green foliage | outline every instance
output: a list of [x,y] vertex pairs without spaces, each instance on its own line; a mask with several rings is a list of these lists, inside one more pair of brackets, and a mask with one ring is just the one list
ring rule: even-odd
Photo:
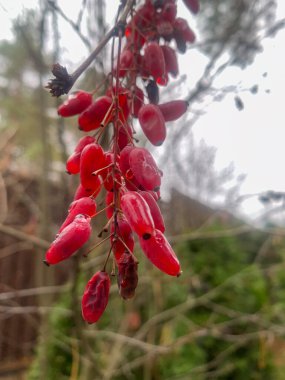
[[65,310],[71,310],[71,296],[68,294],[64,294],[59,301],[50,315],[48,323],[48,331],[50,332],[44,341],[44,347],[42,343],[38,344],[35,359],[29,371],[27,380],[37,380],[41,379],[42,374],[41,361],[42,355],[46,355],[44,359],[47,364],[46,369],[46,380],[59,379],[68,379],[71,371],[72,361],[72,345],[70,339],[72,335],[74,327],[74,321],[72,317],[63,312]]
[[[87,376],[84,371],[84,361],[80,366],[80,376],[86,380],[100,379],[106,368],[110,366],[115,356],[120,355],[117,363],[118,373],[111,378],[117,380],[126,379],[125,372],[119,371],[147,353],[136,346],[125,344],[118,344],[117,340],[104,334],[109,331],[135,338],[140,329],[154,320],[140,340],[153,345],[172,348],[168,353],[155,355],[150,359],[147,355],[140,365],[133,368],[129,373],[131,379],[143,380],[147,377],[156,380],[193,380],[242,380],[246,379],[261,380],[282,380],[281,367],[278,363],[279,353],[271,344],[284,344],[282,337],[269,339],[262,331],[270,330],[270,326],[284,325],[284,298],[285,276],[282,262],[285,256],[285,248],[282,240],[271,240],[266,253],[261,249],[270,237],[262,233],[255,232],[242,235],[207,239],[194,240],[177,244],[176,251],[182,262],[183,274],[177,279],[165,276],[147,262],[140,252],[138,252],[140,281],[135,298],[127,302],[118,298],[114,287],[109,304],[101,320],[95,326],[80,326],[86,331],[97,333],[87,340],[93,355],[91,359],[82,340],[79,344],[82,357],[88,358],[93,365]],[[61,313],[60,307],[71,309],[70,297],[62,297],[50,319],[50,329],[51,333],[46,342],[49,370],[46,380],[59,379],[66,379],[70,374],[73,359],[70,337],[74,336],[74,319]],[[78,299],[79,299],[87,279],[92,273],[83,273],[78,280]],[[38,379],[39,367],[36,359],[28,380]],[[217,225],[209,229],[213,232],[225,228]],[[167,317],[159,318],[165,312],[169,313]]]

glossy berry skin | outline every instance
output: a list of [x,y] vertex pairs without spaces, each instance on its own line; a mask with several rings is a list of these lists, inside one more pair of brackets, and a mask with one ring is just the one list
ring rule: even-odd
[[[134,239],[131,227],[125,218],[120,218],[117,220],[117,224],[116,233],[119,239],[116,240],[114,236],[111,237],[111,239],[112,249],[116,260],[118,261],[122,255],[126,250],[126,245],[131,253],[132,251],[133,253],[134,245]],[[115,228],[114,221],[111,226],[111,233],[115,233]],[[123,240],[124,243],[121,242],[120,239]]]
[[68,211],[68,215],[64,222],[60,228],[59,233],[65,228],[74,220],[77,215],[81,214],[86,215],[90,217],[94,217],[96,213],[96,204],[94,200],[92,198],[88,197],[84,197],[82,198],[71,203],[71,204]]
[[81,153],[79,153],[73,152],[69,157],[66,162],[66,171],[68,174],[72,174],[74,175],[79,173],[80,169],[80,161]]
[[154,79],[156,79],[165,75],[165,65],[164,56],[162,51],[161,48],[157,42],[150,42],[146,47],[144,53],[144,63],[150,75],[154,77]]
[[141,107],[138,116],[139,121],[142,129],[145,135],[148,139],[153,145],[157,146],[161,145],[164,141],[166,137],[166,130],[165,121],[163,116],[159,107],[153,104],[148,104]]
[[152,156],[148,150],[144,148],[135,147],[130,153],[129,158],[130,168],[136,180],[141,186],[145,190],[154,190],[154,191],[158,190],[161,184],[161,173],[158,168]]
[[97,143],[93,143],[86,146],[83,150],[81,155],[80,166],[80,177],[82,186],[87,190],[95,190],[98,186],[98,181],[93,173],[97,170],[102,169],[105,165],[105,159],[104,152],[101,146]]
[[79,173],[80,169],[80,159],[82,151],[84,147],[91,143],[95,142],[95,138],[91,136],[86,136],[82,138],[81,138],[76,146],[74,151],[71,155],[67,160],[66,165],[66,170],[68,174],[75,174]]
[[82,130],[87,132],[93,130],[100,128],[102,126],[103,120],[105,125],[106,125],[111,121],[112,117],[112,99],[107,96],[100,97],[86,109],[80,115],[78,119],[79,128]]
[[197,14],[199,11],[200,7],[199,0],[183,0],[183,1],[185,5],[193,14]]
[[50,265],[56,264],[68,258],[73,254],[87,242],[91,234],[90,217],[82,215],[77,215],[75,219],[65,228],[61,232],[57,237],[52,243],[46,254],[45,259],[45,264]]
[[180,264],[172,248],[162,232],[156,229],[153,235],[148,240],[140,239],[140,244],[143,251],[147,258],[159,269],[163,272],[169,275],[174,276],[180,276],[181,272]]
[[154,198],[151,194],[150,192],[142,191],[139,194],[144,198],[148,205],[150,209],[152,217],[154,222],[155,228],[159,230],[163,233],[165,232],[165,226],[162,214],[156,200]]
[[62,104],[58,107],[58,115],[62,116],[63,117],[69,117],[80,114],[82,112],[92,103],[92,96],[90,93],[83,91],[77,91],[69,96],[67,100]]
[[121,207],[122,211],[132,230],[139,236],[143,239],[149,239],[154,231],[154,224],[148,204],[146,202],[140,194],[134,191],[130,191],[121,196]]
[[132,254],[127,251],[125,251],[117,261],[118,271],[117,280],[120,294],[123,299],[128,299],[132,298],[135,294],[135,290],[137,286],[138,280],[138,276],[137,269],[138,263],[136,259]]
[[165,121],[165,122],[174,121],[178,119],[186,113],[188,107],[188,103],[186,101],[182,100],[175,100],[169,102],[158,105],[159,108],[162,114]]
[[82,299],[82,315],[84,320],[90,324],[95,323],[100,319],[106,308],[108,302],[110,289],[111,284],[109,276],[106,272],[100,271],[93,275],[93,276],[88,282],[85,289]]

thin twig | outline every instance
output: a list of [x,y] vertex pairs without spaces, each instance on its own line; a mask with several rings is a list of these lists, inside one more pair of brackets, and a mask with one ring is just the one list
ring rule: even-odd
[[46,249],[49,248],[50,244],[48,241],[42,239],[32,235],[27,234],[12,227],[3,225],[4,224],[0,224],[0,232],[11,236],[20,240],[22,240],[30,242],[34,245],[40,248]]

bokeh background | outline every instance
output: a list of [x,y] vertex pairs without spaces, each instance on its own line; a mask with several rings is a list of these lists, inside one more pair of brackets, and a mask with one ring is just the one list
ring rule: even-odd
[[[201,0],[201,12],[193,18],[184,6],[182,0],[178,0],[178,15],[187,19],[197,35],[196,42],[179,58],[180,76],[165,89],[161,88],[161,102],[186,97],[191,99],[188,113],[183,119],[168,125],[168,139],[162,147],[152,148],[138,131],[139,143],[150,149],[164,173],[161,205],[167,226],[167,235],[182,263],[183,275],[177,279],[169,278],[151,266],[137,249],[136,255],[139,259],[139,283],[135,298],[126,302],[119,297],[115,277],[113,282],[109,304],[104,315],[96,325],[88,326],[81,319],[80,299],[87,280],[103,265],[108,246],[101,246],[85,258],[81,255],[91,247],[86,247],[70,260],[50,269],[42,264],[44,254],[65,216],[79,179],[65,174],[65,160],[72,151],[80,134],[75,119],[58,119],[56,108],[63,100],[50,97],[44,87],[51,76],[50,67],[58,61],[72,72],[97,44],[112,24],[119,1],[87,0],[72,2],[65,0],[0,0],[0,280],[0,379],[84,380],[106,379],[171,380],[245,380],[285,380],[285,318],[284,169],[284,131],[285,3],[281,0]],[[110,69],[110,49],[109,44],[82,77],[75,87],[91,91],[101,83]],[[94,220],[94,234],[90,246],[98,241],[97,234],[106,221],[103,214]]]

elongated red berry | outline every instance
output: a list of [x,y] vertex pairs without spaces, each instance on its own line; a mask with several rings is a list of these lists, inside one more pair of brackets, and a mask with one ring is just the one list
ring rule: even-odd
[[119,218],[117,221],[117,225],[115,229],[115,224],[114,220],[111,226],[111,232],[112,234],[116,233],[116,235],[111,237],[112,250],[117,261],[119,260],[122,255],[127,249],[128,248],[130,252],[133,252],[134,246],[134,239],[131,227],[125,218]]
[[81,113],[78,119],[79,128],[82,130],[87,132],[93,130],[97,129],[101,126],[104,121],[105,126],[109,123],[112,118],[112,99],[107,96],[100,97],[86,109]]
[[155,161],[150,153],[147,149],[135,147],[130,153],[129,158],[130,168],[134,176],[138,183],[142,186],[144,190],[158,190],[161,184],[161,173],[158,168]]
[[121,172],[125,179],[125,184],[128,190],[136,190],[139,188],[139,184],[135,178],[133,173],[130,168],[130,163],[129,159],[130,153],[135,147],[130,145],[126,145],[123,150],[120,152],[119,165]]
[[92,102],[92,95],[89,93],[81,90],[71,94],[65,102],[58,107],[58,114],[63,117],[68,117],[73,116],[79,114],[85,110]]
[[165,75],[165,65],[164,56],[162,51],[161,48],[157,42],[150,42],[146,47],[144,53],[144,60],[145,66],[149,72],[149,74],[153,76],[155,80],[156,79]]
[[79,153],[73,152],[69,157],[66,162],[66,172],[69,174],[78,174],[80,170],[80,161],[81,153]]
[[68,258],[86,243],[90,236],[91,232],[90,217],[82,215],[77,215],[75,219],[64,229],[61,232],[57,237],[52,243],[50,247],[46,253],[45,259],[45,263],[49,265],[55,264]]
[[125,251],[117,261],[118,271],[117,280],[120,294],[123,299],[128,299],[132,298],[135,294],[135,290],[137,286],[138,280],[138,275],[137,270],[138,262],[134,255],[126,251]]
[[183,1],[185,5],[192,13],[197,14],[199,11],[200,7],[199,0],[183,0]]
[[108,302],[111,282],[109,276],[106,272],[101,271],[94,274],[92,278],[87,283],[82,299],[82,315],[84,320],[90,324],[95,323],[100,319],[106,308]]
[[152,217],[154,222],[155,228],[159,230],[160,230],[163,234],[165,230],[165,226],[162,214],[156,200],[154,198],[151,194],[150,192],[142,191],[141,190],[140,194],[145,200],[147,203],[150,209]]
[[195,41],[196,37],[194,33],[190,27],[189,27],[188,23],[185,19],[181,18],[176,18],[175,22],[174,23],[174,33],[175,37],[180,38],[181,38],[186,42],[192,43]]
[[131,69],[133,65],[134,61],[134,56],[131,50],[127,49],[124,49],[122,53],[120,58],[119,75],[120,77],[124,77],[126,75],[127,71]]
[[164,118],[165,122],[174,121],[178,119],[186,113],[188,107],[188,103],[186,101],[182,100],[176,100],[161,104],[158,105],[158,106]]
[[93,183],[93,188],[88,190],[86,190],[80,183],[78,186],[75,193],[74,198],[73,200],[75,201],[84,197],[87,197],[92,196],[92,198],[96,198],[99,193],[100,193],[102,185],[102,181],[100,177],[96,175],[95,179],[95,183]]
[[133,133],[132,129],[128,123],[124,123],[124,124],[119,125],[118,130],[118,135],[117,142],[119,149],[120,150],[121,150],[130,143],[132,142],[133,137]]
[[134,191],[130,191],[121,196],[121,208],[125,217],[129,224],[132,230],[136,233],[143,239],[149,239],[153,233],[154,229],[154,224],[148,204],[146,202],[141,195]]
[[87,146],[89,144],[96,142],[95,138],[92,136],[83,136],[78,142],[74,150],[75,153],[81,153],[85,146]]
[[79,173],[80,169],[80,159],[82,151],[86,145],[90,144],[94,142],[95,142],[95,138],[91,136],[86,136],[82,138],[81,138],[76,146],[74,151],[67,160],[66,165],[66,170],[68,174],[75,174]]
[[171,48],[171,47],[167,45],[162,45],[161,48],[163,52],[165,61],[166,68],[166,72],[173,76],[174,78],[178,76],[179,70],[178,64],[177,57],[175,50]]
[[148,139],[153,145],[157,146],[161,145],[164,141],[166,137],[166,132],[165,121],[159,107],[153,104],[148,104],[141,107],[139,112],[138,117],[141,127],[145,135]]
[[147,258],[159,269],[163,272],[169,275],[174,276],[179,276],[181,273],[181,269],[180,264],[172,248],[167,240],[161,231],[156,229],[154,234],[148,240],[140,239],[140,244],[143,251]]
[[89,197],[84,197],[82,198],[71,203],[71,204],[68,211],[69,212],[67,217],[62,225],[59,230],[59,233],[65,228],[74,220],[77,215],[81,214],[86,215],[92,218],[96,213],[96,204],[94,200]]
[[98,180],[96,179],[96,175],[91,174],[105,166],[105,159],[104,152],[101,146],[97,143],[93,143],[86,146],[83,150],[81,155],[80,164],[80,177],[82,186],[87,190],[95,190],[98,186]]

